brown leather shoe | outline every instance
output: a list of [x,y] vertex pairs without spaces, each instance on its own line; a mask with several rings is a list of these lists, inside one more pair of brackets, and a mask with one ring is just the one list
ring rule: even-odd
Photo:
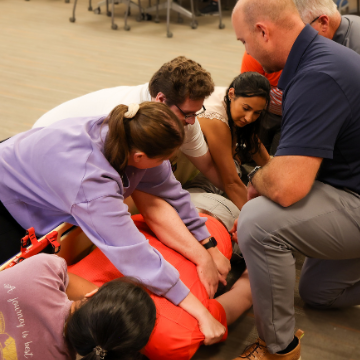
[[270,354],[267,349],[266,343],[258,337],[257,341],[253,344],[249,345],[245,350],[243,354],[233,360],[247,359],[256,360],[301,360],[301,347],[300,340],[304,334],[303,330],[298,329],[295,335],[298,339],[298,344],[295,349],[288,353],[283,355],[279,354]]

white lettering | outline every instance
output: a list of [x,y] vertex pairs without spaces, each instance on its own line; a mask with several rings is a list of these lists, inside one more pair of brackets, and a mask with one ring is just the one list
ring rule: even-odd
[[4,288],[9,290],[6,292],[8,293],[10,293],[17,287],[13,286],[9,285],[11,284],[4,284]]
[[13,299],[9,299],[8,302],[12,303],[14,305],[14,309],[16,313],[19,323],[20,324],[16,326],[18,327],[24,327],[25,325],[25,321],[23,317],[22,310],[20,308],[19,303],[17,299],[19,298],[17,297]]
[[28,358],[33,356],[33,355],[30,348],[30,343],[32,343],[32,341],[28,341],[30,342],[26,342],[25,345],[25,349],[24,354],[25,358]]

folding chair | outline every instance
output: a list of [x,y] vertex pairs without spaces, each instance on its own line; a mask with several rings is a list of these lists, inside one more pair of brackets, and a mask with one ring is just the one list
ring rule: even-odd
[[[77,3],[78,0],[75,0],[74,3],[73,9],[73,13],[72,17],[69,18],[70,23],[71,22],[75,22],[76,21],[75,14]],[[89,2],[88,11],[92,11],[93,10],[91,0],[89,0]],[[69,3],[69,0],[68,1]]]
[[187,17],[191,19],[190,25],[192,29],[196,29],[198,25],[195,14],[194,7],[194,0],[190,0],[191,11],[186,9],[172,0],[167,0],[163,3],[159,5],[159,0],[157,0],[156,5],[146,9],[146,12],[156,11],[155,23],[160,23],[159,16],[159,9],[167,9],[167,37],[171,38],[174,35],[170,31],[170,10],[172,10],[183,16]]

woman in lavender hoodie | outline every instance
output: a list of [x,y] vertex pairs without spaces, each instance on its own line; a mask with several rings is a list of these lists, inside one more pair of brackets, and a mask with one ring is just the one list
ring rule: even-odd
[[[79,226],[89,238],[123,274],[138,278],[155,294],[164,296],[187,311],[199,321],[200,328],[205,336],[205,344],[210,344],[219,340],[226,330],[189,291],[179,278],[179,273],[153,248],[135,226],[124,202],[125,198],[132,195],[141,212],[150,213],[149,209],[156,211],[156,198],[162,198],[174,209],[163,220],[163,228],[168,228],[172,220],[180,216],[184,226],[176,229],[174,239],[166,244],[182,254],[197,265],[199,276],[212,297],[215,287],[214,282],[219,279],[220,272],[224,275],[227,263],[215,246],[207,251],[200,245],[208,242],[210,235],[190,200],[189,194],[183,190],[172,174],[169,158],[173,156],[183,141],[184,133],[182,124],[165,104],[145,102],[141,104],[119,105],[108,116],[65,119],[45,128],[38,128],[16,135],[0,144],[0,253],[2,262],[15,253],[18,240],[11,235],[33,226],[38,235],[44,235],[61,223],[66,222]],[[169,234],[165,231],[159,234],[159,224],[150,220],[150,226],[160,240]],[[185,226],[190,236],[185,234]]]

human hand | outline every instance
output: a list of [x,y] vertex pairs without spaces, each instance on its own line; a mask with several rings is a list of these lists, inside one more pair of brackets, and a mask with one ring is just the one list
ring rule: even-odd
[[205,288],[208,294],[211,299],[213,298],[216,292],[218,287],[219,277],[218,271],[216,265],[213,260],[211,256],[207,254],[208,255],[207,259],[203,262],[197,265],[197,271],[199,278],[201,282]]
[[197,319],[199,326],[200,331],[202,332],[205,338],[203,343],[206,345],[210,345],[217,342],[221,340],[226,331],[226,328],[212,316],[206,307],[202,304],[198,298],[197,298],[190,292],[178,305],[192,316]]
[[231,240],[234,242],[238,243],[237,232],[238,219],[236,219],[231,230],[229,232],[231,236]]
[[211,345],[220,341],[225,333],[227,329],[208,312],[207,314],[200,319],[198,319],[200,332],[201,331],[205,337],[204,341],[204,345]]
[[250,181],[247,186],[247,199],[248,201],[253,199],[261,195],[255,188],[251,183]]
[[215,247],[208,249],[208,250],[216,266],[218,271],[219,281],[225,286],[227,285],[226,278],[228,274],[231,269],[230,261],[221,253],[217,247]]

